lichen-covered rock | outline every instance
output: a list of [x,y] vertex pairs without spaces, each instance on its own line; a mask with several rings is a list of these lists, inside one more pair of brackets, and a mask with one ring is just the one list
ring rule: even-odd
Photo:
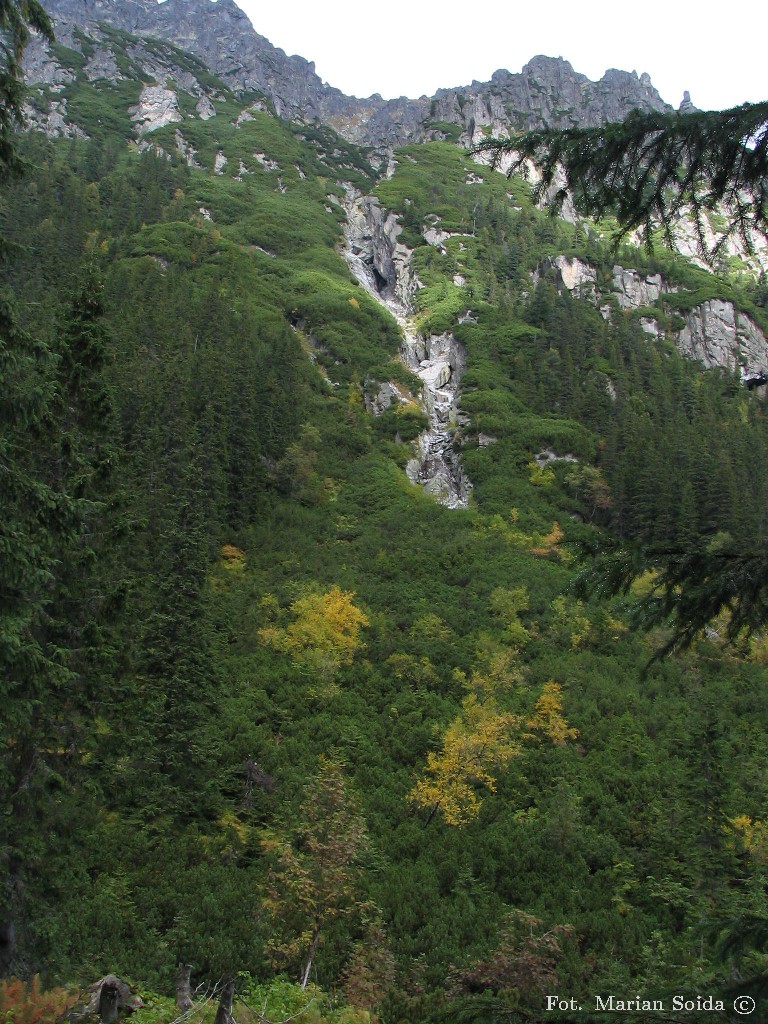
[[183,119],[178,106],[178,97],[176,91],[166,86],[156,84],[145,86],[141,93],[138,104],[129,109],[131,119],[135,124],[139,135],[143,135],[174,122],[179,122]]
[[677,344],[681,352],[698,360],[708,367],[720,366],[739,371],[743,377],[768,373],[768,342],[758,327],[745,314],[737,313],[732,303],[723,300],[713,299],[701,304],[687,314],[685,327],[677,334]]
[[208,96],[203,95],[196,105],[196,111],[199,117],[203,120],[208,120],[216,116],[216,109]]
[[102,47],[95,50],[84,66],[84,72],[89,81],[103,80],[116,81],[123,80],[125,76],[120,71],[114,53],[106,47]]
[[52,100],[46,111],[38,109],[29,104],[25,104],[23,111],[25,124],[32,129],[44,132],[50,138],[87,138],[86,134],[80,127],[68,120],[66,97]]

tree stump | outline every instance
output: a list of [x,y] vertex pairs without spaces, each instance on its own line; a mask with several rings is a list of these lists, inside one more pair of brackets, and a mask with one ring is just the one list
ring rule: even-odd
[[113,1024],[118,1018],[139,1008],[143,1005],[141,998],[137,995],[128,983],[114,975],[107,975],[88,988],[88,1001],[82,1009],[76,1009],[72,1014],[72,1019],[94,1019],[106,1024]]
[[232,976],[225,977],[214,1024],[233,1024],[232,1009],[234,997],[235,983],[235,978]]
[[183,1014],[190,1010],[194,1004],[191,995],[191,984],[190,980],[191,976],[192,965],[179,963],[178,967],[176,981],[176,1005],[180,1013]]

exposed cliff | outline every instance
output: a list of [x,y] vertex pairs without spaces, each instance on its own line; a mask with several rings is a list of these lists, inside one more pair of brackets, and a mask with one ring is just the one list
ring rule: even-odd
[[370,293],[384,301],[400,319],[411,312],[411,300],[419,284],[411,264],[411,250],[399,241],[402,228],[395,214],[383,209],[378,199],[372,196],[361,196],[350,189],[345,206],[347,217],[345,232],[347,243],[345,255],[356,277]]
[[510,127],[531,128],[545,124],[558,127],[587,126],[624,119],[633,108],[645,111],[669,109],[653,86],[648,76],[609,69],[600,81],[594,83],[576,71],[567,60],[540,55],[535,57],[516,75],[502,69],[495,72],[488,83],[474,82],[465,89],[440,89],[431,102],[431,116],[437,121],[461,124],[466,141],[477,141],[490,132],[499,132]]
[[640,324],[647,334],[672,339],[682,354],[700,361],[706,368],[721,367],[739,372],[744,382],[751,386],[768,381],[768,341],[759,326],[749,317],[737,309],[732,301],[715,298],[699,303],[687,310],[679,310],[665,298],[679,291],[659,273],[647,274],[618,265],[613,266],[610,287],[598,288],[598,275],[595,268],[576,258],[559,256],[546,262],[534,276],[536,281],[545,273],[550,273],[558,287],[596,303],[607,320],[623,312],[641,311]]
[[[633,109],[654,110],[667,108],[646,75],[609,70],[598,83],[589,81],[562,58],[535,57],[517,75],[499,69],[490,82],[439,90],[433,98],[383,100],[378,94],[362,99],[347,96],[321,81],[312,63],[299,56],[290,56],[257,33],[233,0],[164,0],[43,0],[53,18],[58,42],[82,53],[84,33],[100,41],[96,55],[90,54],[90,74],[118,79],[120,73],[107,40],[101,39],[100,24],[105,23],[135,35],[165,40],[198,57],[234,92],[260,92],[272,103],[277,114],[291,119],[322,120],[350,141],[383,149],[432,136],[436,121],[458,125],[465,141],[485,130],[502,131],[512,126],[591,124],[623,118]],[[27,76],[30,83],[56,84],[68,73],[49,46],[36,38],[27,55]]]
[[685,327],[676,334],[676,344],[683,353],[697,359],[707,367],[724,366],[739,371],[745,382],[750,384],[765,383],[768,378],[768,343],[763,333],[751,319],[738,311],[731,302],[715,299],[702,303],[687,314]]
[[[461,426],[466,420],[459,411],[460,384],[466,361],[463,347],[450,332],[439,335],[425,335],[414,328],[411,318],[413,296],[421,285],[413,269],[410,249],[399,241],[402,228],[394,214],[383,209],[377,198],[361,195],[350,189],[347,196],[344,255],[355,277],[371,296],[385,305],[397,320],[402,332],[401,359],[422,383],[420,401],[430,423],[414,443],[414,456],[408,461],[406,472],[412,483],[420,485],[438,501],[450,508],[466,508],[471,487],[463,468],[456,444]],[[413,400],[393,381],[377,382],[374,394],[369,394],[367,404],[378,415],[394,402],[408,403]]]

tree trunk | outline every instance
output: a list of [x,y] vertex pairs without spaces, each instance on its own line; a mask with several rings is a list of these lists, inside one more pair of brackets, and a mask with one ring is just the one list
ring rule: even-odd
[[232,1007],[234,998],[235,980],[233,976],[226,976],[224,982],[215,1019],[214,1024],[232,1024],[233,1020],[232,1013]]
[[194,1004],[191,995],[191,981],[190,983],[192,965],[179,963],[178,967],[176,981],[176,1005],[180,1013],[184,1014],[191,1009]]
[[112,1024],[117,1019],[119,1011],[119,991],[117,985],[113,984],[111,980],[104,983],[101,988],[98,1005],[98,1015],[103,1024]]
[[302,989],[306,989],[313,961],[319,944],[320,932],[320,928],[318,924],[312,937],[308,951],[306,964],[303,973],[301,983]]
[[16,953],[16,939],[14,913],[12,905],[5,910],[4,918],[0,920],[0,977],[6,977],[13,973]]

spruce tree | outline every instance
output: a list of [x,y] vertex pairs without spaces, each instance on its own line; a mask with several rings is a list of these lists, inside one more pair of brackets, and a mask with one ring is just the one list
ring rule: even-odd
[[[753,248],[753,232],[768,233],[768,101],[714,112],[674,113],[634,111],[625,121],[592,127],[561,130],[546,128],[482,144],[477,150],[491,154],[496,165],[511,155],[510,173],[524,169],[531,160],[542,173],[534,191],[538,197],[550,197],[554,209],[558,209],[570,193],[589,216],[615,215],[619,223],[619,241],[632,231],[640,230],[649,246],[655,230],[660,229],[667,244],[675,248],[675,226],[683,215],[691,218],[695,226],[700,254],[710,262],[718,256],[729,237],[737,236],[749,252]],[[729,221],[727,229],[712,246],[706,213],[722,206]]]
[[[64,688],[69,676],[59,652],[45,641],[45,625],[55,575],[57,538],[71,535],[73,524],[72,504],[54,489],[41,473],[40,452],[49,431],[53,385],[53,363],[50,351],[20,330],[12,294],[5,284],[0,291],[0,486],[4,510],[0,522],[0,704],[3,708],[0,729],[0,792],[3,796],[0,820],[0,975],[8,972],[17,961],[19,940],[24,931],[23,896],[23,866],[31,816],[30,809],[37,797],[40,755],[44,742],[44,710],[50,695]],[[50,20],[36,0],[0,0],[0,185],[5,185],[23,169],[15,132],[22,119],[23,83],[21,60],[31,27],[52,39]],[[7,273],[9,246],[0,238],[0,255]]]

